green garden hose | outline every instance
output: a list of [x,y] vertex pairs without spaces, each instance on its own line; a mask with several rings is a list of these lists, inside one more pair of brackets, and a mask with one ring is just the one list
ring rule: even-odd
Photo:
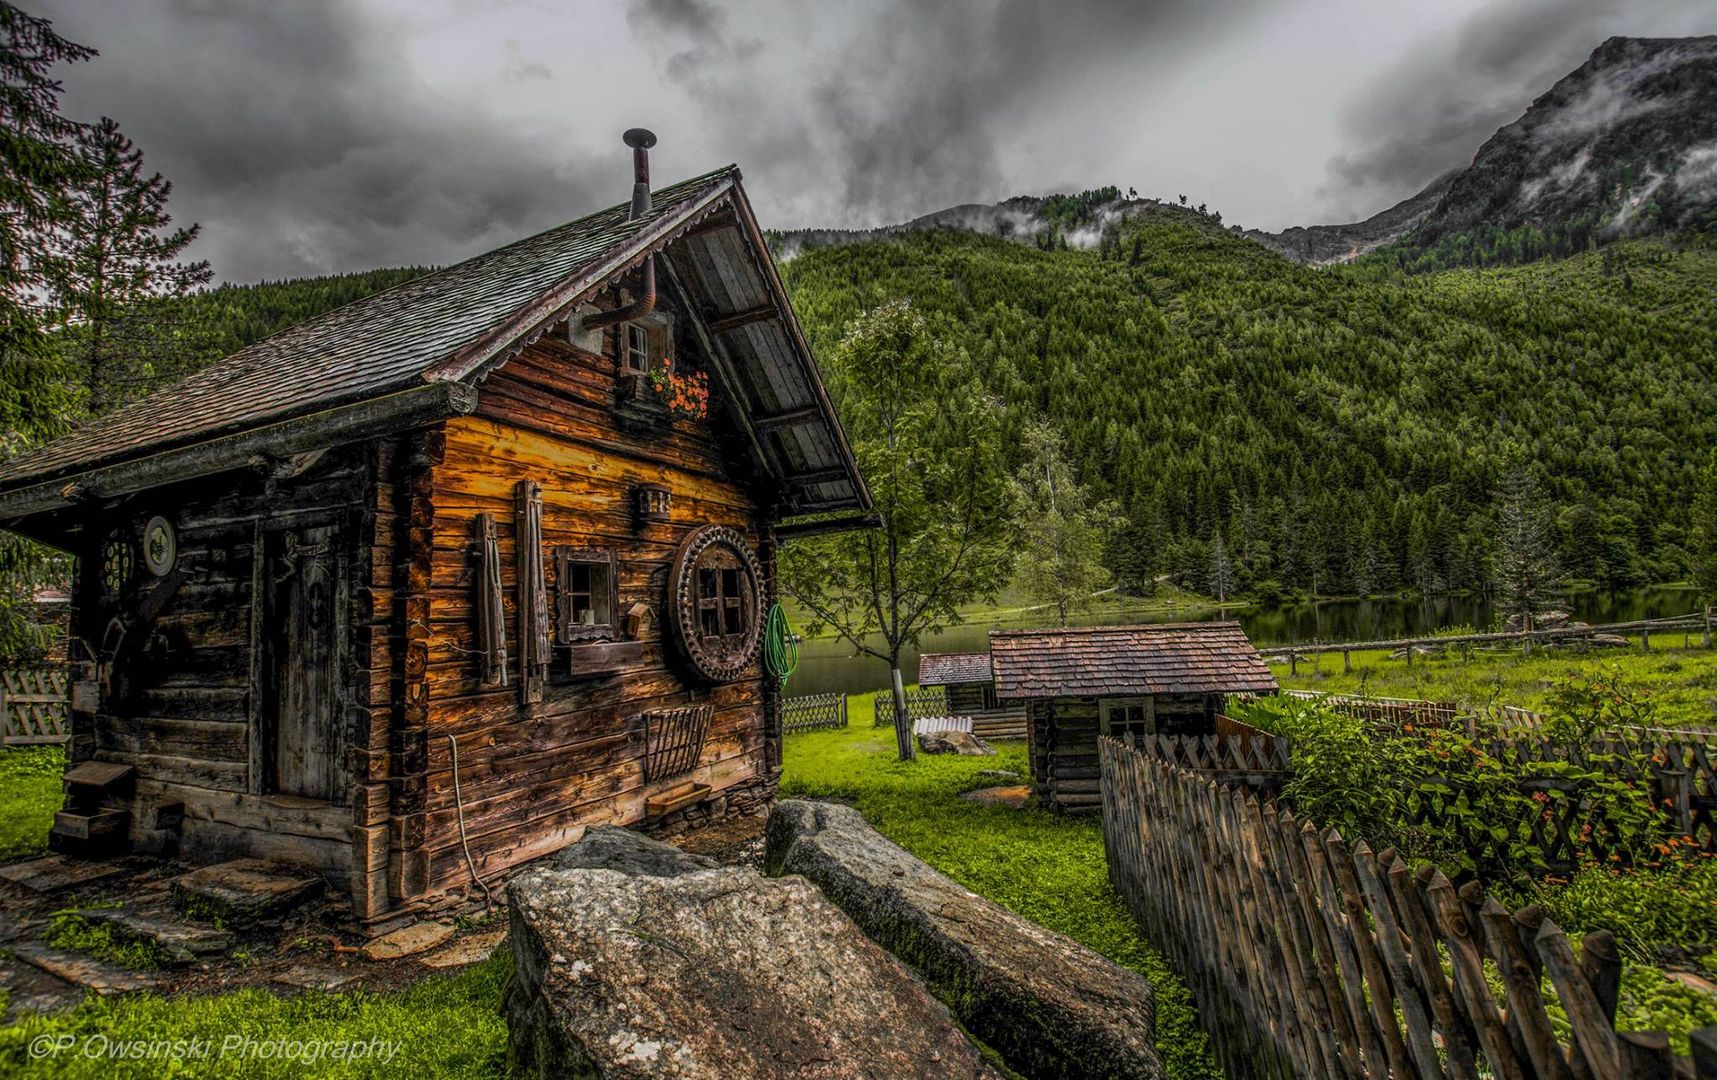
[[783,686],[796,668],[799,660],[799,645],[797,637],[793,633],[781,605],[777,602],[773,604],[768,614],[764,637],[764,655],[766,667],[770,674],[778,678]]

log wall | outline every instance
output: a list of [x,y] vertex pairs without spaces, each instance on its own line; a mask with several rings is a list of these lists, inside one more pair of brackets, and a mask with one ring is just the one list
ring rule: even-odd
[[948,708],[953,715],[972,717],[972,733],[984,740],[1025,738],[1026,733],[1026,707],[1022,701],[1000,702],[992,705],[987,703],[985,691],[991,688],[988,684],[959,684],[946,687]]
[[[461,813],[476,871],[483,877],[573,843],[591,823],[646,824],[645,798],[688,780],[712,786],[713,795],[746,790],[766,800],[775,779],[765,744],[768,687],[758,664],[740,681],[712,687],[686,675],[664,633],[667,576],[675,553],[688,534],[705,525],[732,525],[755,546],[764,565],[767,594],[773,596],[773,552],[759,528],[760,512],[706,426],[680,420],[658,430],[634,434],[616,422],[616,365],[613,356],[586,352],[551,334],[525,350],[484,381],[477,415],[447,423],[442,456],[430,471],[430,541],[424,675],[429,697],[421,800],[398,825],[402,850],[421,851],[425,889],[465,888],[471,880],[458,830]],[[618,566],[617,616],[642,603],[650,613],[634,641],[572,646],[553,640],[549,679],[540,702],[527,702],[518,685],[484,685],[477,645],[472,535],[476,514],[492,513],[498,525],[507,642],[518,642],[514,492],[525,479],[541,484],[544,558],[550,592],[557,588],[551,554],[556,546],[613,550]],[[651,786],[644,779],[644,711],[706,703],[715,710],[699,763],[689,775]],[[633,488],[644,483],[663,485],[672,492],[669,522],[638,522],[633,515]],[[459,791],[455,796],[452,736],[457,745]]]
[[[91,759],[135,766],[136,782],[107,801],[130,811],[130,842],[134,849],[206,862],[249,855],[314,867],[346,885],[352,872],[353,808],[345,775],[334,785],[342,794],[329,803],[276,797],[268,789],[265,760],[267,626],[255,603],[268,586],[263,547],[277,531],[330,525],[337,531],[331,559],[345,574],[334,586],[347,627],[362,627],[368,622],[369,493],[374,487],[375,447],[361,444],[302,464],[298,475],[274,465],[152,491],[109,509],[85,525],[74,592],[71,764]],[[103,597],[101,547],[113,528],[131,535],[155,513],[173,521],[178,546],[173,575],[154,579],[139,564],[119,605]],[[356,684],[356,651],[364,638],[349,637],[336,720],[340,745],[350,747],[369,738],[369,702]],[[129,687],[123,695],[104,691],[97,661],[116,612],[132,627],[113,673]],[[156,603],[144,599],[161,589]]]

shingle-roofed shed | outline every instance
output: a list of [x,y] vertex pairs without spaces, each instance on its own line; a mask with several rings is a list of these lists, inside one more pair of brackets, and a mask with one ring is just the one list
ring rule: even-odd
[[1040,802],[1066,809],[1096,809],[1100,804],[1096,740],[1102,735],[1211,735],[1228,694],[1273,693],[1280,689],[1274,677],[1237,622],[1115,626],[990,632],[991,657],[997,698],[1026,702],[1034,782]]
[[918,682],[920,686],[944,686],[949,714],[972,718],[972,732],[985,740],[1023,738],[1026,733],[1025,709],[1021,702],[1000,700],[994,689],[990,653],[927,653],[920,656]]
[[871,501],[733,166],[648,194],[647,133],[635,132],[635,199],[432,273],[278,333],[161,392],[0,466],[0,524],[75,553],[70,766],[102,782],[77,784],[52,838],[62,851],[128,848],[208,861],[248,855],[316,868],[374,925],[574,842],[592,821],[674,830],[767,806],[780,774],[779,680],[763,671],[760,645],[781,537],[864,524]]

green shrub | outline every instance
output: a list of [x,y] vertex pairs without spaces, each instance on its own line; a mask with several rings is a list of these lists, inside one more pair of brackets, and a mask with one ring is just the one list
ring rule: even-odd
[[1683,849],[1683,853],[1665,859],[1661,866],[1629,870],[1589,862],[1564,883],[1559,879],[1537,882],[1515,896],[1520,902],[1533,901],[1543,905],[1558,924],[1585,932],[1608,929],[1628,955],[1641,962],[1656,962],[1668,954],[1707,951],[1717,946],[1717,861]]

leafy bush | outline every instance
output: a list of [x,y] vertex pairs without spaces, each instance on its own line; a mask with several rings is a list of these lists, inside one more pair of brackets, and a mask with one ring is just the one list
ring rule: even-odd
[[1550,879],[1532,884],[1514,897],[1519,903],[1534,902],[1542,904],[1559,925],[1584,931],[1609,930],[1629,956],[1648,963],[1690,952],[1700,953],[1717,946],[1717,860],[1690,851],[1683,845],[1659,866],[1628,870],[1587,861],[1570,879]]

